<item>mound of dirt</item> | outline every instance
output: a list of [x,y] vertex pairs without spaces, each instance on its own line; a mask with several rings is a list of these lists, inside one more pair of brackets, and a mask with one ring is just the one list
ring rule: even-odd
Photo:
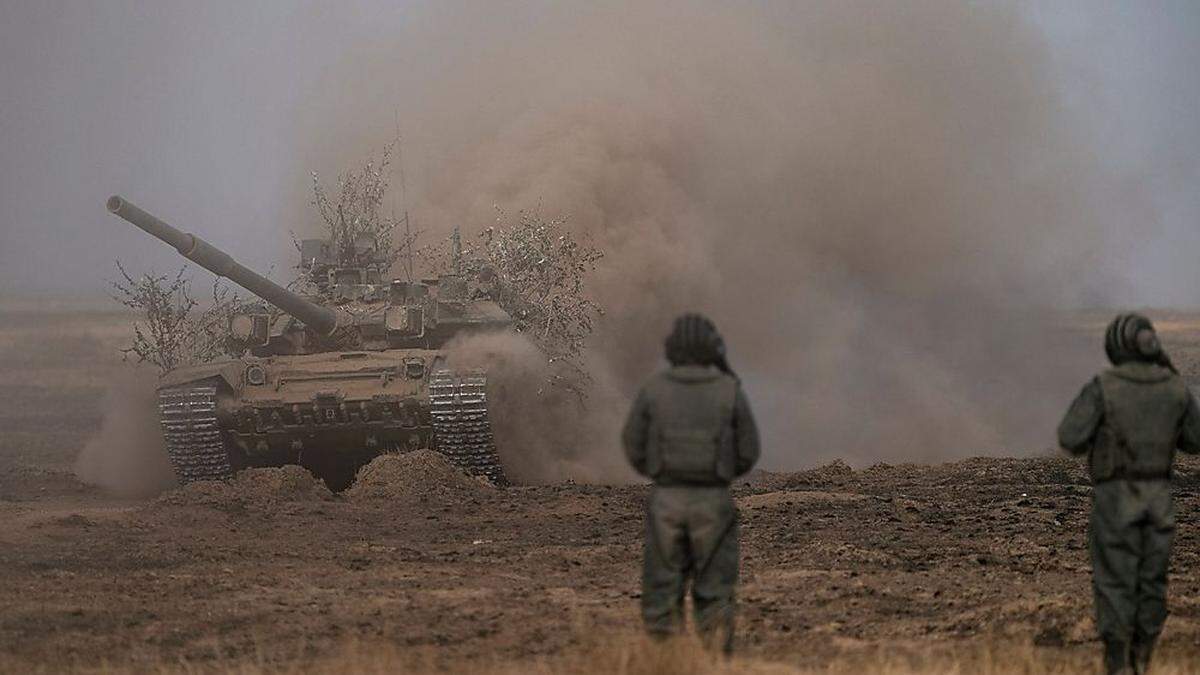
[[783,482],[786,487],[815,486],[840,486],[853,481],[855,477],[855,472],[847,463],[839,458],[829,463],[814,469],[797,472]]
[[895,465],[881,462],[874,464],[856,472],[856,476],[866,483],[882,483],[890,485],[908,485],[916,481],[925,480],[929,470],[927,466],[905,463]]
[[789,481],[793,479],[793,474],[780,472],[755,469],[735,481],[735,485],[754,491],[773,491],[786,489]]
[[1041,457],[1015,458],[993,457],[976,457],[928,468],[931,479],[942,484],[963,485],[1004,484],[1039,485],[1053,484],[1062,485],[1087,485],[1089,481],[1085,463],[1082,459],[1061,454]]
[[929,465],[903,464],[899,465],[877,464],[856,472],[854,476],[868,485],[904,486],[916,483],[952,486],[1009,484],[1024,485],[1089,485],[1086,463],[1083,459],[1060,454],[1025,457],[974,457],[943,464]]
[[451,501],[493,489],[484,479],[468,476],[448,463],[444,456],[433,450],[420,450],[406,453],[381,455],[359,470],[354,483],[344,494],[350,500],[368,500]]
[[333,499],[332,494],[323,483],[302,466],[288,465],[283,467],[246,469],[236,474],[233,479],[226,481],[205,481],[193,483],[167,493],[158,499],[156,503],[172,506],[223,505],[236,504],[268,504],[282,502],[324,501]]

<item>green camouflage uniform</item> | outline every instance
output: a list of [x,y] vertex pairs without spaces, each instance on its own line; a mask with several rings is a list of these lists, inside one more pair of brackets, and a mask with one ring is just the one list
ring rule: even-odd
[[1143,672],[1167,615],[1166,594],[1168,566],[1175,524],[1170,475],[1176,448],[1191,453],[1200,452],[1200,409],[1180,377],[1165,366],[1141,360],[1127,361],[1100,374],[1082,389],[1058,428],[1060,446],[1074,454],[1087,454],[1094,489],[1090,526],[1090,542],[1096,622],[1106,646],[1106,661],[1110,672]]
[[636,470],[654,481],[647,507],[641,608],[646,629],[655,636],[670,635],[681,628],[685,585],[690,576],[696,626],[708,644],[732,650],[736,585],[739,565],[737,514],[728,483],[751,469],[759,454],[758,434],[749,405],[736,379],[713,366],[678,365],[658,374],[643,387],[624,426],[623,440],[627,457]]

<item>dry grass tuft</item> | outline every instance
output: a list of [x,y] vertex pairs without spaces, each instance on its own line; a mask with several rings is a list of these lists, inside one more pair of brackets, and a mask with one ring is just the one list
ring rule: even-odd
[[[1098,653],[1008,644],[999,642],[982,645],[910,645],[890,647],[870,646],[850,648],[846,655],[812,665],[739,656],[729,660],[705,650],[694,638],[682,638],[662,643],[651,642],[637,634],[614,638],[607,644],[534,660],[492,662],[451,657],[432,648],[405,649],[385,643],[349,642],[336,652],[322,657],[275,660],[262,654],[229,660],[186,661],[116,665],[108,664],[44,667],[0,660],[0,672],[51,673],[67,672],[106,675],[145,673],[156,675],[208,675],[215,672],[236,675],[340,675],[344,673],[367,675],[432,675],[440,673],[476,673],[484,675],[854,675],[865,673],[881,675],[1081,675],[1099,672]],[[1155,675],[1183,675],[1195,673],[1198,654],[1167,651],[1155,664]]]

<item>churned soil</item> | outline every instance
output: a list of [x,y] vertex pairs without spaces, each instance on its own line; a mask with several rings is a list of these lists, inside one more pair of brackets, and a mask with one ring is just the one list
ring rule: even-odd
[[[249,471],[226,483],[195,484],[148,499],[119,499],[77,482],[71,471],[73,459],[100,424],[104,382],[121,364],[112,354],[115,318],[52,317],[56,329],[82,335],[80,351],[94,359],[85,371],[42,354],[27,362],[4,350],[31,348],[47,319],[10,317],[0,329],[0,393],[7,402],[0,423],[0,671],[59,670],[107,664],[117,670],[158,670],[164,662],[223,668],[231,663],[280,664],[331,659],[352,643],[427,655],[455,672],[576,653],[636,631],[645,485],[552,485],[496,489],[459,474],[430,451],[381,457],[361,471],[357,485],[336,496],[298,467]],[[735,487],[742,538],[739,644],[749,658],[818,667],[873,650],[912,646],[964,653],[984,645],[1012,644],[1052,658],[1095,653],[1086,539],[1090,487],[1079,461],[1048,453],[1024,458],[976,458],[936,465],[881,465],[857,468],[838,462],[796,473],[757,472]],[[1179,527],[1164,652],[1186,660],[1200,652],[1200,465],[1185,460],[1177,477]]]
[[[588,642],[592,635],[636,630],[642,510],[646,487],[567,485],[496,489],[480,485],[428,455],[385,457],[364,478],[387,471],[400,478],[426,475],[400,470],[416,464],[456,486],[391,500],[384,486],[367,484],[336,497],[300,469],[256,470],[224,484],[192,485],[147,502],[111,505],[101,497],[0,502],[0,598],[0,652],[21,662],[69,665],[103,660],[132,665],[179,659],[202,662],[243,657],[274,661],[332,653],[350,640],[381,641],[402,647],[435,648],[440,658],[479,663],[552,655]],[[1056,651],[1093,648],[1085,532],[1090,488],[1073,460],[1050,457],[1017,460],[980,458],[934,466],[876,466],[856,471],[833,465],[737,486],[743,544],[740,640],[747,654],[814,665],[866,646],[899,643],[971,644],[999,639]],[[1200,561],[1200,479],[1190,462],[1181,470],[1176,570],[1194,570]],[[1200,638],[1200,579],[1183,572],[1174,578],[1171,617],[1165,640],[1169,650],[1193,649]]]
[[318,480],[307,470],[299,466],[290,465],[276,468],[257,468],[240,472],[229,481],[207,481],[190,484],[173,490],[156,499],[154,505],[161,507],[190,507],[245,508],[251,505],[267,508],[288,502],[328,501],[334,497],[322,481]]
[[418,450],[401,454],[385,454],[376,458],[359,470],[352,485],[344,493],[346,498],[353,501],[382,500],[393,502],[401,501],[422,503],[435,502],[456,503],[483,492],[496,489],[486,480],[467,476],[449,464],[441,454],[430,450]]

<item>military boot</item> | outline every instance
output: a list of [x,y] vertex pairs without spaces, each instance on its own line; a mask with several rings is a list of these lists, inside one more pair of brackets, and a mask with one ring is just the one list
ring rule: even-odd
[[1131,648],[1130,659],[1133,671],[1137,675],[1146,675],[1149,671],[1149,667],[1155,642],[1154,638],[1135,638]]
[[1104,656],[1106,675],[1132,675],[1133,671],[1130,665],[1130,646],[1128,642],[1113,640],[1106,640]]

